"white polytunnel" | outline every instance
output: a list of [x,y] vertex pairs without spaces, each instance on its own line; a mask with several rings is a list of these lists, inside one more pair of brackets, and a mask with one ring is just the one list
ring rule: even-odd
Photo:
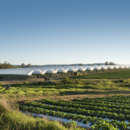
[[102,66],[101,69],[106,70],[107,68],[107,66]]
[[108,69],[113,69],[115,67],[113,66],[109,66]]
[[82,71],[80,72],[84,71],[88,71],[86,70],[93,71],[94,69],[97,70],[104,69],[102,70],[111,69],[121,69],[126,68],[124,69],[130,68],[130,65],[126,64],[128,65],[120,64],[120,65],[118,64],[116,65],[110,65],[94,66],[59,66],[53,67],[55,66],[45,67],[41,67],[29,68],[25,68],[9,69],[0,69],[0,75],[32,75],[33,73],[33,75],[37,74],[35,75],[39,74],[43,75],[44,74],[49,74],[64,73],[71,72]]
[[102,68],[98,66],[97,66],[93,68],[96,70],[100,70]]
[[43,72],[41,70],[37,69],[38,70],[33,70],[32,74],[43,74]]
[[45,74],[47,70],[43,70],[42,73]]
[[78,68],[80,67],[72,67],[76,70],[74,71],[78,71]]
[[119,67],[120,66],[116,65],[115,64],[114,69],[119,69]]
[[124,68],[129,68],[129,66],[127,65],[125,65]]
[[55,71],[53,69],[49,69],[44,73],[47,74],[55,74]]
[[73,68],[69,68],[68,71],[69,72],[75,72],[77,70]]
[[59,73],[67,73],[67,70],[66,70],[62,68],[61,68],[56,72]]
[[88,69],[87,70],[93,71],[94,69],[95,68],[90,66],[86,68]]
[[120,65],[119,68],[123,69],[125,67],[122,65]]
[[80,67],[76,70],[79,71],[85,71],[86,69],[87,68]]
[[54,73],[57,73],[59,69],[54,69]]

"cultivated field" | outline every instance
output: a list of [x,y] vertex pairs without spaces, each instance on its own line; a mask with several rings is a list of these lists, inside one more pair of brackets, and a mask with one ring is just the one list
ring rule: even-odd
[[30,114],[34,116],[41,117],[47,116],[49,119],[58,120],[63,123],[68,122],[71,120],[75,121],[77,124],[85,128],[91,128],[95,129],[96,125],[93,124],[97,124],[108,123],[119,129],[124,129],[130,126],[130,122],[129,124],[130,118],[130,96],[111,96],[113,97],[95,98],[91,98],[77,99],[70,101],[61,100],[57,101],[52,100],[48,99],[37,100],[32,102],[33,101],[27,101],[23,103],[23,104],[19,106],[20,110],[24,113],[26,113]]
[[[130,72],[128,69],[127,71],[109,72],[95,74],[83,75],[71,77],[64,77],[66,78],[56,80],[56,79],[49,82],[48,81],[26,82],[28,81],[13,83],[12,82],[11,86],[7,86],[2,87],[2,82],[0,88],[0,114],[3,115],[0,119],[0,128],[10,130],[15,129],[24,130],[22,129],[29,130],[35,129],[56,130],[66,130],[70,129],[75,130],[83,130],[87,129],[98,130],[128,130],[130,125],[130,79]],[[8,105],[11,106],[7,108],[8,104],[12,104],[13,101],[14,105]],[[24,123],[22,119],[26,118]],[[58,122],[53,121],[48,120],[57,120]],[[21,114],[21,112],[27,115]],[[42,124],[43,121],[44,127]]]
[[77,77],[73,76],[72,78],[88,79],[121,79],[121,78],[125,79],[130,78],[130,70],[126,70],[124,71],[125,70],[122,71],[110,72],[98,73],[86,75],[75,76]]

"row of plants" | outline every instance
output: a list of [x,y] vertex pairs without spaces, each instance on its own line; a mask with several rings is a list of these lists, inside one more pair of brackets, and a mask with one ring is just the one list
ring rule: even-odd
[[63,103],[65,104],[61,103],[57,104],[49,103],[51,104],[45,104],[36,102],[32,101],[34,102],[28,101],[27,100],[26,105],[30,106],[31,105],[32,105],[36,107],[40,107],[44,108],[48,107],[47,108],[50,106],[51,108],[53,104],[54,105],[57,105],[52,107],[57,107],[55,108],[58,109],[58,108],[61,109],[59,107],[63,108],[61,107],[75,108],[89,110],[96,110],[99,111],[97,110],[102,111],[116,113],[122,113],[126,115],[126,114],[130,114],[130,112],[129,108],[125,109],[119,108],[114,108],[102,107],[98,106],[84,105],[75,104],[71,104]]
[[94,106],[94,110],[90,109],[87,110],[85,109],[70,107],[66,107],[56,106],[43,104],[41,103],[33,102],[31,103],[26,103],[27,106],[38,107],[50,110],[50,109],[52,110],[66,112],[71,113],[84,115],[89,116],[95,116],[104,118],[115,119],[123,121],[124,120],[129,120],[130,122],[130,113],[129,109],[128,111],[126,110],[122,111],[122,109],[120,109],[116,112],[114,112],[114,109],[111,113],[109,108],[108,111],[105,111],[101,109],[99,110],[95,110],[95,108]]
[[[19,108],[21,111],[33,113],[46,115],[56,117],[65,118],[70,120],[74,120],[77,121],[82,122],[87,125],[88,123],[92,123],[90,124],[94,126],[90,127],[94,129],[96,130],[96,129],[98,125],[103,123],[104,121],[103,119],[94,117],[88,117],[81,115],[75,114],[71,114],[57,111],[57,112],[52,110],[48,110],[44,109],[31,107],[27,106],[24,106],[20,105]],[[127,123],[123,121],[119,122],[116,120],[108,121],[110,120],[105,120],[105,123],[109,123],[115,127],[116,128],[123,130],[127,129],[130,125],[130,123],[127,124]],[[99,130],[98,128],[97,130]],[[102,130],[104,130],[103,128]]]
[[[98,103],[88,102],[90,103],[84,102],[80,102],[66,101],[55,101],[48,99],[50,100],[46,99],[41,99],[43,100],[37,101],[39,102],[47,104],[55,105],[59,105],[65,107],[63,106],[71,107],[82,108],[86,108],[86,109],[90,108],[90,109],[96,106],[97,107],[103,107],[111,108],[115,108],[120,109],[118,108],[125,109],[130,109],[130,104],[118,104],[118,105],[114,103],[110,103],[108,104],[107,102],[107,104],[104,102]],[[97,108],[96,108],[97,110],[99,109]],[[107,108],[103,108],[105,109]]]
[[111,96],[111,97],[97,98],[99,97],[93,98],[89,98],[79,99],[75,99],[72,101],[77,101],[80,102],[78,101],[82,102],[86,101],[87,102],[99,102],[99,103],[103,101],[108,102],[112,102],[125,103],[130,103],[130,96]]
[[98,73],[86,75],[72,76],[71,78],[86,79],[122,79],[120,78],[126,79],[130,78],[130,70],[121,70],[123,71],[110,72]]

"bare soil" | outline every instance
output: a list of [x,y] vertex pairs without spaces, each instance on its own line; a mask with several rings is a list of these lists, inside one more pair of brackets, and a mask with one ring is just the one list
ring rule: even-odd
[[32,78],[34,79],[21,80],[8,80],[0,81],[1,83],[2,81],[3,85],[9,84],[20,83],[29,82],[29,83],[33,82],[44,81],[44,78]]
[[[87,98],[87,97],[91,98],[100,97],[100,98],[105,97],[110,97],[115,95],[116,94],[117,94],[115,91],[115,94],[110,94],[106,95],[107,94],[97,95],[96,94],[94,95],[89,94],[85,95],[73,95],[59,96],[48,96],[36,97],[28,98],[24,97],[19,99],[12,99],[10,100],[17,101],[21,101],[30,100],[31,101],[45,99],[50,99],[58,101],[59,100],[63,100],[70,101],[68,100],[78,99],[76,98],[80,99]],[[124,91],[124,94],[118,94],[118,95],[122,95],[126,96],[130,95],[130,91],[129,93],[125,93]]]

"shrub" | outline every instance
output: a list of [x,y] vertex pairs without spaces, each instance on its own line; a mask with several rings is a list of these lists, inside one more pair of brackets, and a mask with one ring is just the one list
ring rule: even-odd
[[65,85],[65,84],[69,84],[73,83],[71,79],[68,77],[64,77],[61,81],[61,83]]
[[29,84],[29,82],[25,82],[22,84]]
[[0,86],[4,85],[2,84],[4,83],[0,82]]
[[124,83],[126,81],[122,79],[119,80],[120,83]]
[[82,80],[78,79],[77,78],[74,82],[77,84],[83,84]]
[[92,127],[93,130],[100,130],[98,129],[105,130],[118,130],[118,128],[116,128],[112,125],[110,123],[106,123],[105,121],[101,123],[100,121],[100,124],[96,124],[93,126]]

